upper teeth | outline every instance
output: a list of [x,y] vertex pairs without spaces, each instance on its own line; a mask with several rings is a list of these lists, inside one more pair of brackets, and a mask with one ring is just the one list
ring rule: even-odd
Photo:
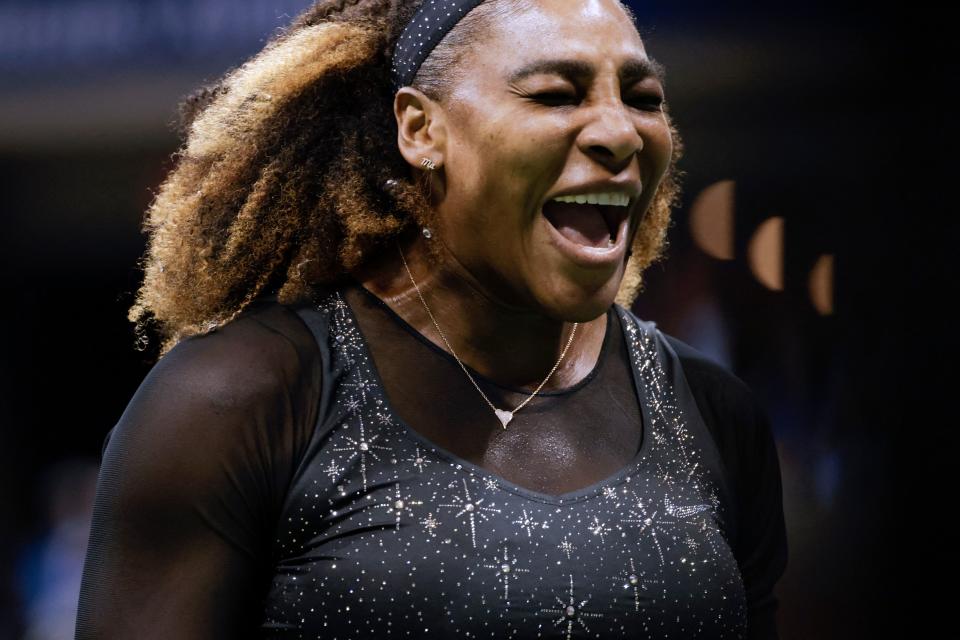
[[621,193],[592,193],[590,194],[580,194],[565,196],[561,196],[551,199],[556,201],[569,203],[610,205],[619,206],[629,206],[630,197]]

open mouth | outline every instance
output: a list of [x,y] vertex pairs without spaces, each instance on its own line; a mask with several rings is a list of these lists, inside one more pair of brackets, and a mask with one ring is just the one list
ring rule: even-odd
[[622,224],[627,217],[630,208],[626,206],[570,203],[551,200],[543,204],[543,214],[562,236],[576,244],[597,248],[605,248],[616,244]]

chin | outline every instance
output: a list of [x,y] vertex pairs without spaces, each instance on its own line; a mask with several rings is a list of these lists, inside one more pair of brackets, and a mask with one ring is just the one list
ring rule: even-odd
[[614,303],[619,289],[621,278],[611,278],[598,287],[585,287],[580,283],[573,281],[566,281],[552,291],[543,291],[540,297],[540,305],[548,310],[548,314],[552,317],[570,322],[588,322],[606,313]]

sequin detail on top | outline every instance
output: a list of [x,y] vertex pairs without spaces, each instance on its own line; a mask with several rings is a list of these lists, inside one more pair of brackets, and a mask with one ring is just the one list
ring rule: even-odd
[[717,498],[717,485],[701,459],[661,361],[668,356],[656,327],[617,305],[627,341],[646,431],[637,458],[613,476],[576,492],[553,496],[525,489],[428,442],[393,413],[353,313],[340,291],[330,291],[316,307],[326,329],[335,389],[321,419],[333,426],[319,430],[299,467],[277,527],[276,560],[261,627],[263,637],[302,638],[436,637],[441,638],[745,638],[747,615],[744,585],[725,533],[726,506]]

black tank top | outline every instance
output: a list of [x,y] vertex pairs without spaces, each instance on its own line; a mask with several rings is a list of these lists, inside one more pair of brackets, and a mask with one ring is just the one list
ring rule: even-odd
[[[307,305],[287,306],[265,296],[215,333],[183,339],[151,369],[114,427],[106,435],[78,607],[77,639],[149,635],[174,638],[367,638],[371,637],[554,638],[588,637],[715,638],[777,638],[775,585],[786,567],[787,551],[778,456],[766,414],[748,387],[726,369],[622,307],[610,307],[601,355],[591,373],[570,388],[537,394],[504,430],[451,355],[418,333],[378,298],[353,284],[335,287]],[[523,392],[472,374],[497,407],[514,407],[528,396]]]
[[[401,418],[390,400],[357,319],[342,291],[333,291],[312,308],[298,310],[330,360],[323,369],[332,373],[330,396],[283,508],[275,542],[277,559],[262,626],[279,637],[484,637],[497,638],[569,637],[744,638],[747,619],[745,588],[728,540],[730,492],[719,466],[719,455],[701,418],[672,351],[651,322],[642,322],[619,306],[611,307],[603,350],[594,371],[565,394],[571,402],[562,410],[597,429],[623,412],[591,397],[579,399],[584,386],[615,380],[634,397],[643,417],[632,424],[640,442],[622,468],[587,486],[555,495],[522,487],[428,440]],[[461,406],[476,406],[489,423],[492,413],[460,371],[471,397],[439,400],[433,409],[445,421],[461,422]],[[629,367],[617,378],[617,360],[608,356],[625,341]],[[444,351],[428,367],[451,368]],[[513,429],[523,429],[519,411]]]

